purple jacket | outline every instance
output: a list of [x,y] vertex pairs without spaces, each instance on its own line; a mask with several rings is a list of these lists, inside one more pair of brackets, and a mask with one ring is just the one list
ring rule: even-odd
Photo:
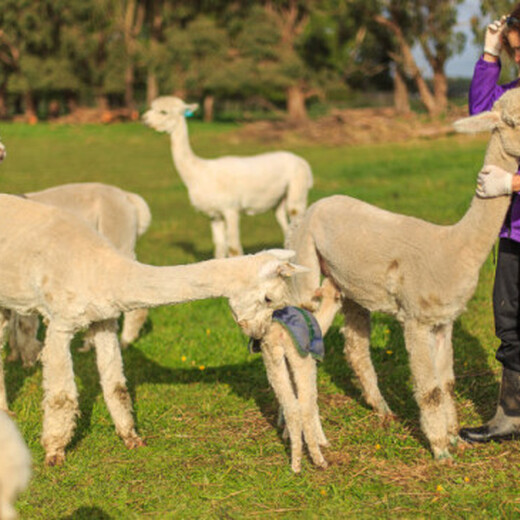
[[[469,92],[469,111],[471,116],[491,109],[494,102],[506,91],[517,86],[519,80],[517,79],[510,83],[502,85],[497,84],[500,74],[501,66],[500,62],[494,63],[486,62],[481,57],[477,62],[474,71]],[[514,193],[511,206],[499,236],[509,238],[520,243],[520,196]]]

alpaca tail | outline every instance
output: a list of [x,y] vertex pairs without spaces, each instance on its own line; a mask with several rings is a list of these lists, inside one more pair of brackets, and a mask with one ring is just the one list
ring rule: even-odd
[[150,209],[147,203],[141,196],[134,193],[127,192],[128,198],[135,208],[137,213],[137,233],[139,237],[144,234],[150,226],[152,217]]

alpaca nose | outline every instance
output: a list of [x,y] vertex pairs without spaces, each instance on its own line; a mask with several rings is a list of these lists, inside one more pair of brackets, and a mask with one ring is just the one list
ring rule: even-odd
[[4,160],[6,156],[6,150],[4,146],[0,147],[0,162]]

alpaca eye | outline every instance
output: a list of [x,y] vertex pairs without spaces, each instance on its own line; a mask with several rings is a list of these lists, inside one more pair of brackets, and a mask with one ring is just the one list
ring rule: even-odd
[[264,297],[265,303],[272,303],[272,299],[268,296],[267,295]]

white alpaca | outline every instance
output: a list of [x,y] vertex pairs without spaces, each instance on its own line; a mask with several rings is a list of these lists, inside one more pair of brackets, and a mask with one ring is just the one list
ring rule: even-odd
[[[327,446],[328,442],[322,428],[318,410],[316,381],[317,375],[315,359],[310,355],[302,357],[295,347],[293,342],[286,329],[274,320],[268,332],[262,339],[260,345],[268,378],[283,411],[283,417],[286,424],[284,435],[289,437],[291,446],[291,466],[294,472],[300,472],[303,449],[303,439],[306,443],[312,460],[318,467],[326,468],[327,464],[320,450],[320,446]],[[326,278],[315,296],[321,300],[320,306],[315,315],[323,335],[325,335],[341,305],[338,291],[333,283]]]
[[[455,381],[453,369],[452,328],[454,320],[462,313],[478,282],[479,271],[490,251],[505,217],[510,201],[508,196],[486,199],[475,196],[468,211],[458,223],[448,226],[435,225],[412,217],[391,213],[347,196],[338,195],[323,199],[312,205],[295,231],[288,245],[296,251],[296,262],[311,270],[294,281],[296,302],[309,302],[319,282],[320,272],[332,279],[341,292],[346,356],[361,383],[364,397],[382,416],[389,416],[391,412],[379,389],[369,350],[371,312],[378,311],[394,315],[403,326],[406,346],[409,356],[415,395],[421,414],[421,425],[436,459],[450,457],[449,445],[458,441],[457,417],[453,395]],[[459,121],[456,127],[461,131],[493,130],[485,158],[485,164],[494,164],[515,173],[520,155],[520,91],[516,89],[504,95],[495,105],[492,111]]]
[[[158,267],[141,264],[123,255],[86,223],[57,208],[9,195],[0,195],[0,221],[10,225],[0,226],[0,307],[24,314],[37,311],[48,323],[44,346],[41,357],[43,369],[44,409],[42,441],[46,454],[46,463],[51,465],[63,462],[66,447],[74,431],[75,419],[79,412],[69,344],[76,331],[91,326],[104,398],[119,435],[129,449],[144,444],[135,431],[131,400],[126,386],[117,334],[117,318],[121,312],[206,298],[223,297],[228,299],[235,320],[248,336],[259,338],[267,332],[273,310],[285,303],[287,287],[285,277],[299,271],[298,267],[288,262],[292,252],[278,250],[230,259],[211,260],[190,265]],[[0,380],[0,399],[5,393],[3,376]]]
[[0,520],[15,520],[18,516],[15,510],[14,506],[17,496],[26,489],[30,479],[31,473],[31,458],[30,453],[15,424],[4,411],[0,411]]
[[[22,197],[39,202],[52,205],[71,212],[88,223],[104,236],[122,253],[130,258],[135,259],[135,248],[137,239],[147,230],[151,222],[151,212],[146,202],[141,196],[116,187],[100,183],[74,183],[54,187],[36,192],[25,193]],[[10,324],[9,344],[11,353],[8,359],[13,360],[21,357],[25,366],[33,365],[41,350],[41,344],[36,338],[39,321],[37,315],[21,316],[13,313]],[[147,309],[136,309],[125,314],[121,336],[121,345],[124,349],[137,338],[147,316]],[[90,345],[88,333],[85,339],[86,348]]]
[[305,160],[290,152],[280,151],[247,157],[227,156],[214,159],[203,159],[196,156],[191,149],[189,141],[185,113],[194,111],[198,104],[185,104],[181,99],[174,97],[160,97],[152,102],[151,109],[143,115],[144,122],[159,132],[168,132],[171,136],[171,147],[174,164],[181,178],[188,190],[190,201],[195,208],[210,217],[212,234],[216,258],[243,254],[239,232],[239,217],[241,212],[251,215],[262,213],[275,208],[275,216],[285,236],[290,220],[303,214],[307,204],[307,194],[313,183],[311,168]]

